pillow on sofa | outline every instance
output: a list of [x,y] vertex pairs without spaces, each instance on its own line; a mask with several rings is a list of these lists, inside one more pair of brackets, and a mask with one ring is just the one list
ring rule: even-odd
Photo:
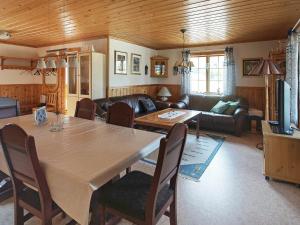
[[240,105],[241,104],[237,101],[230,101],[226,102],[229,103],[229,106],[227,110],[225,110],[224,114],[228,115],[232,115],[235,111]]
[[149,99],[142,99],[138,101],[140,101],[142,106],[147,113],[153,112],[157,111],[157,109],[155,105],[152,100],[148,98]]
[[227,102],[225,102],[221,100],[209,111],[212,112],[219,114],[223,114],[229,107],[229,103]]

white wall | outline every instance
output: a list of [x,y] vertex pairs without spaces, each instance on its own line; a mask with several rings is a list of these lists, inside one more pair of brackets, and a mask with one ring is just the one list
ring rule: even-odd
[[[136,85],[165,83],[172,84],[180,84],[180,76],[173,76],[173,67],[176,60],[180,59],[181,55],[181,49],[159,50],[159,51],[118,40],[111,38],[109,39],[110,48],[108,51],[107,47],[107,39],[99,39],[72,43],[40,48],[34,48],[26,47],[4,44],[0,44],[0,55],[16,57],[34,57],[46,55],[46,50],[64,48],[80,47],[84,50],[89,48],[93,44],[95,51],[105,53],[103,54],[109,53],[109,83],[110,87]],[[234,48],[234,53],[236,62],[237,82],[237,86],[264,86],[264,79],[261,77],[243,77],[242,72],[242,62],[243,58],[268,57],[269,51],[272,49],[277,47],[277,41],[266,41],[264,42],[256,42],[236,44],[229,45]],[[35,77],[26,72],[19,70],[0,70],[0,84],[20,84],[41,83],[41,79],[39,77]],[[160,55],[169,57],[169,77],[165,79],[159,78],[150,78],[150,58],[156,55]],[[128,52],[128,75],[118,75],[114,74],[114,50]],[[142,55],[142,75],[131,75],[131,53],[134,53]],[[225,45],[217,45],[219,46],[214,46],[191,48],[192,51],[199,51],[203,52],[213,50],[224,50]],[[145,65],[148,65],[148,75],[145,77],[144,70]]]
[[[39,83],[39,78],[32,76],[30,72],[28,72],[20,70],[2,70],[1,68],[0,73],[0,85],[7,84],[26,84]],[[35,48],[19,46],[6,44],[0,44],[0,56],[18,57],[25,58],[36,58],[37,56],[37,49]]]
[[[255,42],[234,44],[228,45],[234,47],[234,54],[236,65],[236,78],[237,86],[241,86],[264,87],[264,81],[263,77],[247,77],[243,76],[243,58],[257,58],[261,57],[266,58],[268,57],[270,51],[278,46],[278,41],[264,41],[262,42]],[[169,75],[168,79],[164,80],[165,83],[174,84],[180,84],[180,76],[173,76],[173,67],[176,61],[176,60],[180,59],[181,55],[181,49],[172,49],[170,50],[159,50],[157,54],[164,56],[169,57]],[[226,46],[224,45],[219,45],[215,46],[211,46],[203,47],[191,48],[191,51],[199,51],[199,52],[224,50]]]
[[[153,84],[157,84],[161,82],[162,78],[154,78],[150,77],[150,72],[151,68],[150,57],[157,55],[157,51],[152,49],[140,46],[122,41],[110,38],[109,43],[109,87],[127,86],[134,85]],[[120,51],[128,53],[127,75],[119,75],[114,73],[114,51]],[[141,63],[142,72],[141,75],[131,75],[131,55],[133,52],[142,56]],[[148,65],[148,75],[145,75],[145,65]]]

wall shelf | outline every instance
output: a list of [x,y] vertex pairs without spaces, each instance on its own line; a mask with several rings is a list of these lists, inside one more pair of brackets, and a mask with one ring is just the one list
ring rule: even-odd
[[1,70],[9,69],[14,70],[21,70],[32,71],[35,67],[36,61],[37,61],[36,59],[28,58],[9,57],[5,56],[0,56],[0,64]]

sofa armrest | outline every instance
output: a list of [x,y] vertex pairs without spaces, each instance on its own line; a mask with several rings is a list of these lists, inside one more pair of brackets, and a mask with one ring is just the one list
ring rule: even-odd
[[175,103],[171,104],[171,108],[184,109],[188,109],[189,103],[189,95],[184,95]]
[[242,108],[237,108],[239,109],[236,109],[233,115],[234,119],[240,119],[238,118],[243,117],[247,116],[248,112],[246,109]]
[[247,119],[248,111],[246,109],[242,108],[239,108],[234,112],[233,117],[235,121],[235,133],[237,136],[241,136],[242,133],[245,128],[245,127],[247,123]]
[[181,102],[176,102],[178,103],[172,103],[170,107],[172,108],[181,109],[186,109],[187,108],[185,103]]
[[155,100],[154,103],[158,111],[159,110],[163,110],[169,108],[170,108],[171,104],[170,102],[166,102],[157,100]]

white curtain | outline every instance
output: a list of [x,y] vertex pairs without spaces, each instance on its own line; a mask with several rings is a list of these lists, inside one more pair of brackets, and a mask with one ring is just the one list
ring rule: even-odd
[[290,32],[289,34],[287,47],[286,52],[286,80],[291,87],[291,122],[298,124],[298,97],[299,79],[298,81],[299,65],[298,59],[299,55],[299,43],[300,39],[297,33],[295,32]]
[[233,95],[235,94],[236,86],[236,80],[235,63],[234,59],[233,48],[231,47],[227,47],[225,48],[224,59],[224,75],[223,86],[224,90],[223,94],[226,95]]
[[191,76],[190,72],[186,70],[181,76],[181,95],[190,94],[190,76]]

